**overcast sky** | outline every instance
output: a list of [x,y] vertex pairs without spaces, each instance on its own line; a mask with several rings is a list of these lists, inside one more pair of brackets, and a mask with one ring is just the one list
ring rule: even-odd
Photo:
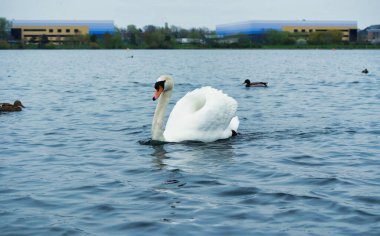
[[101,0],[0,0],[0,17],[19,20],[113,20],[118,27],[124,27],[131,24],[141,27],[148,25],[164,26],[165,22],[185,28],[198,27],[206,27],[213,30],[217,24],[230,23],[251,20],[350,20],[358,21],[358,27],[362,29],[372,24],[380,24],[380,0]]

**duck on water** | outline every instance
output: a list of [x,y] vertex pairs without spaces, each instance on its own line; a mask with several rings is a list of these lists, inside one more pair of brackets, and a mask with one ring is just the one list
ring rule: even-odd
[[245,84],[246,87],[267,87],[267,82],[252,82],[248,79],[246,79],[243,84]]
[[24,107],[22,103],[20,102],[22,101],[17,100],[13,103],[15,104],[5,103],[0,103],[0,112],[12,112],[21,111]]

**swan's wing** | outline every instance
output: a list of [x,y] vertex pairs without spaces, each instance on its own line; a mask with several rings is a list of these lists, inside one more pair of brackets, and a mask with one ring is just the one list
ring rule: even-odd
[[173,141],[194,140],[203,141],[213,141],[230,137],[232,134],[230,126],[231,121],[235,115],[237,108],[237,102],[232,98],[220,91],[210,87],[204,87],[188,93],[176,103],[169,117],[164,134],[166,141]]

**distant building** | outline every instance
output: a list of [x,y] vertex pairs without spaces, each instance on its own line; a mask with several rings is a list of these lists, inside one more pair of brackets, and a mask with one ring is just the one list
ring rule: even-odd
[[302,33],[308,34],[314,32],[320,32],[332,30],[337,30],[343,32],[342,41],[357,41],[357,21],[308,21],[304,20],[294,21],[255,21],[249,21],[237,23],[223,24],[216,26],[216,32],[218,35],[227,36],[241,34],[256,36],[263,35],[266,31],[271,30],[281,31],[285,32]]
[[368,31],[368,41],[374,44],[379,44],[380,42],[380,29],[371,29],[369,30]]
[[11,34],[14,40],[18,40],[26,42],[33,42],[31,43],[40,42],[44,38],[51,42],[57,44],[62,43],[66,38],[78,35],[91,35],[102,36],[107,33],[112,34],[115,32],[115,27],[113,21],[62,21],[28,20],[13,20],[12,23]]
[[380,42],[380,25],[372,25],[359,32],[359,37],[360,41],[364,42],[368,42],[374,44],[379,44]]
[[203,44],[205,43],[204,40],[195,38],[177,38],[176,41],[177,43],[184,44]]

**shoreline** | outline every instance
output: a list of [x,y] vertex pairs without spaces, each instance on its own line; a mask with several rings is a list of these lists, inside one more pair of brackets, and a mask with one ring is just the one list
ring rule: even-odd
[[45,50],[49,51],[58,50],[56,51],[63,50],[95,50],[93,51],[102,50],[127,50],[125,51],[132,50],[186,50],[239,50],[380,50],[380,46],[378,47],[373,47],[369,48],[361,47],[355,47],[333,48],[323,48],[325,47],[317,48],[296,48],[288,47],[290,48],[282,47],[273,47],[251,48],[172,48],[168,49],[162,48],[132,48],[126,49],[128,48],[117,48],[113,49],[105,48],[94,49],[88,48],[16,48],[0,49],[0,51],[25,50]]
[[0,47],[0,50],[67,50],[105,50],[103,49],[111,50],[115,49],[124,50],[232,50],[271,50],[275,49],[282,50],[353,50],[357,49],[362,50],[376,50],[380,49],[380,44],[350,44],[346,45],[338,44],[314,45],[275,45],[257,44],[244,47],[239,47],[236,45],[222,45],[214,47],[210,46],[194,45],[176,45],[173,47],[168,48],[160,47],[129,47],[126,45],[119,47],[112,48],[102,47],[98,47],[94,48],[88,45],[75,46],[69,45],[50,45],[46,46],[30,45],[13,45],[9,47]]

